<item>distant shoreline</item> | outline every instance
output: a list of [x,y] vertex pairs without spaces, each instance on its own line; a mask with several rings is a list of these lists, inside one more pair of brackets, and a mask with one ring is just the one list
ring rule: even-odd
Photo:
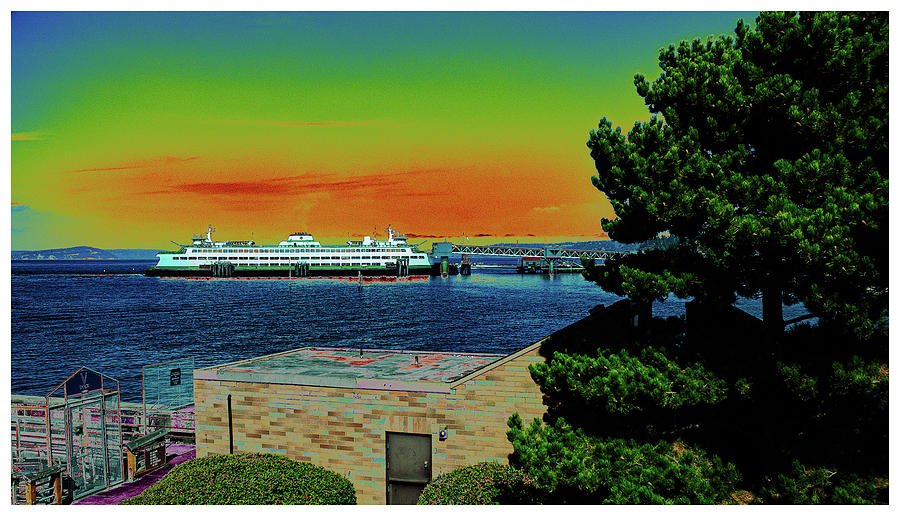
[[87,246],[76,246],[74,247],[39,250],[11,251],[11,259],[18,261],[47,261],[70,260],[95,260],[99,261],[118,260],[155,260],[160,250],[150,249],[103,249]]
[[[102,249],[89,246],[74,246],[74,247],[34,250],[11,251],[11,260],[16,261],[86,261],[144,260],[157,260],[156,254],[165,250],[145,249]],[[485,247],[496,246],[514,246],[528,248],[536,248],[554,246],[571,249],[590,250],[629,251],[638,249],[641,245],[633,244],[623,244],[609,240],[589,241],[546,243],[489,244]]]

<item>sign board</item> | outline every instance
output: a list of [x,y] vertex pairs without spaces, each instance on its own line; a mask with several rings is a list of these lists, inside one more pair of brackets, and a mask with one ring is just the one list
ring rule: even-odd
[[166,454],[165,443],[161,441],[153,446],[145,450],[146,458],[146,464],[147,472],[165,464]]
[[101,375],[89,369],[83,368],[70,378],[66,382],[64,386],[66,397],[77,395],[83,395],[95,391],[100,390],[102,385]]
[[166,458],[166,444],[163,438],[166,432],[163,432],[156,436],[151,435],[145,436],[140,440],[152,439],[151,440],[133,449],[129,446],[136,442],[134,441],[126,445],[125,449],[128,468],[128,477],[129,481],[133,481],[137,477],[163,466],[167,463]]
[[153,364],[147,365],[142,368],[142,382],[144,394],[143,399],[145,410],[163,408],[175,409],[193,405],[193,384],[194,358],[189,357]]

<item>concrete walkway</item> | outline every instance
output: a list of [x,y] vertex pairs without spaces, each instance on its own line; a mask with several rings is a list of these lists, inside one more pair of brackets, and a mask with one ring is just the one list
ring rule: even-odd
[[195,445],[183,444],[169,444],[166,449],[168,464],[162,468],[139,477],[135,482],[123,484],[108,490],[87,497],[76,502],[75,505],[116,505],[123,501],[136,496],[157,482],[175,466],[195,457]]

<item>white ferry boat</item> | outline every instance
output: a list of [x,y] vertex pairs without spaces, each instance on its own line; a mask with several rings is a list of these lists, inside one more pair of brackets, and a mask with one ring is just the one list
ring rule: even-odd
[[151,276],[255,277],[262,276],[293,277],[318,276],[390,276],[431,275],[435,269],[428,254],[408,243],[406,237],[398,234],[388,225],[388,240],[381,241],[369,236],[360,241],[349,240],[346,245],[323,245],[306,232],[296,232],[276,245],[258,245],[251,241],[213,241],[212,234],[215,230],[210,224],[205,237],[194,236],[191,245],[181,245],[178,251],[157,253],[158,263],[144,274]]

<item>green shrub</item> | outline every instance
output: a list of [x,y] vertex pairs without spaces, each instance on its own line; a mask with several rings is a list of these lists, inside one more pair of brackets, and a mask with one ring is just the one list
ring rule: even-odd
[[888,479],[875,476],[861,477],[852,473],[842,474],[824,467],[813,467],[794,460],[789,472],[777,475],[765,483],[761,491],[762,498],[769,503],[816,504],[888,504]]
[[355,490],[351,482],[345,477],[316,465],[294,461],[276,454],[252,454],[218,455],[191,460],[177,466],[157,483],[139,495],[123,502],[123,504],[264,504],[268,505],[289,504],[356,504]]
[[428,504],[437,505],[477,505],[527,503],[537,503],[540,498],[532,481],[522,472],[507,465],[491,462],[483,462],[474,465],[462,467],[439,476],[426,486],[418,501],[420,505]]

